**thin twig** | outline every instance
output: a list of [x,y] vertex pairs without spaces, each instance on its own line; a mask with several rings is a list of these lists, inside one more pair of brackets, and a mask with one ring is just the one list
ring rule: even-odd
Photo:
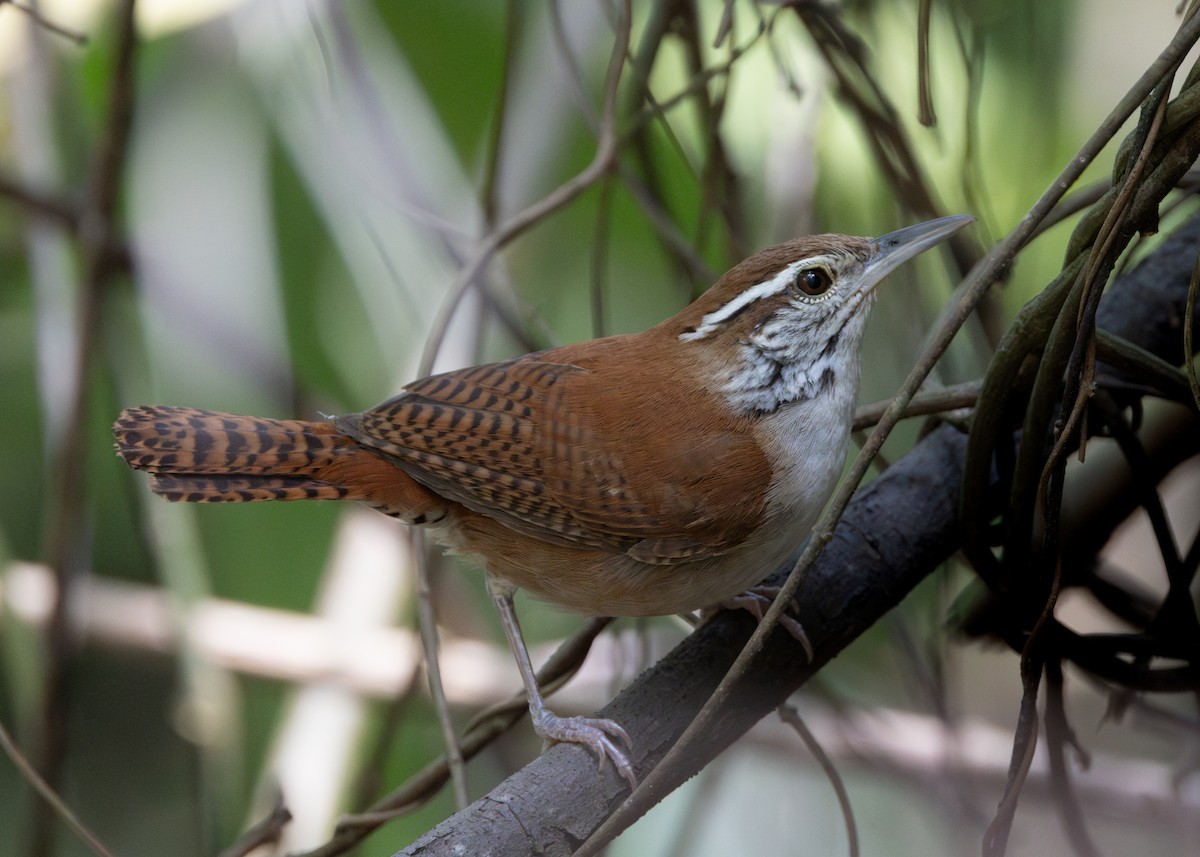
[[428,686],[439,726],[457,808],[461,810],[469,804],[464,755],[460,745],[441,676],[437,624],[430,575],[431,556],[423,532],[418,528],[414,528],[411,535],[417,567],[418,593],[418,624],[424,655]]
[[88,37],[84,34],[68,28],[51,21],[39,12],[36,8],[16,0],[0,0],[0,6],[8,5],[24,13],[39,26],[49,32],[66,39],[81,47],[88,43]]
[[1061,662],[1055,660],[1046,664],[1047,697],[1044,717],[1049,766],[1051,792],[1057,802],[1068,839],[1078,857],[1099,857],[1100,853],[1087,829],[1078,797],[1074,790],[1066,760],[1066,747],[1072,747],[1078,752],[1082,753],[1067,719],[1064,698],[1064,679]]
[[[49,490],[46,560],[56,576],[57,594],[47,632],[48,662],[42,706],[43,740],[40,769],[51,784],[56,781],[65,752],[69,669],[74,657],[74,637],[70,613],[76,583],[87,573],[90,535],[87,508],[88,414],[104,304],[110,282],[118,267],[116,207],[123,176],[134,111],[134,61],[137,42],[133,0],[125,0],[118,8],[111,88],[108,97],[103,135],[99,138],[80,212],[78,235],[83,262],[80,279],[77,329],[73,333],[78,344],[71,391],[60,422],[64,427],[57,446],[51,450],[51,486]],[[32,833],[31,855],[44,855],[50,853],[49,817],[39,809],[30,821]]]
[[508,0],[505,5],[505,28],[500,80],[500,87],[493,100],[497,109],[489,127],[484,172],[480,195],[483,219],[484,224],[489,228],[495,225],[499,210],[498,192],[501,160],[502,144],[510,111],[509,94],[516,71],[516,58],[520,57],[524,4]]
[[591,255],[589,293],[590,298],[591,326],[593,338],[603,337],[607,331],[605,305],[605,283],[607,271],[607,256],[610,240],[610,225],[613,214],[614,183],[611,179],[602,182],[600,186]]
[[[1109,211],[1091,252],[1082,287],[1083,297],[1080,303],[1078,325],[1080,329],[1066,370],[1069,384],[1078,387],[1066,425],[1060,430],[1043,472],[1039,494],[1045,501],[1045,488],[1051,471],[1065,451],[1089,399],[1095,363],[1095,312],[1099,302],[1101,273],[1112,270],[1114,249],[1131,200],[1141,180],[1158,135],[1167,106],[1166,91],[1172,77],[1166,77],[1159,87],[1159,101],[1137,159],[1122,183],[1121,188]],[[1090,353],[1086,361],[1092,371],[1080,378],[1085,349]]]
[[779,707],[778,712],[781,719],[795,731],[824,772],[835,793],[845,822],[848,839],[848,852],[851,857],[858,857],[860,851],[857,827],[851,802],[844,782],[832,760],[822,747],[812,732],[800,717],[795,707],[788,703]]
[[[381,826],[398,817],[418,809],[434,797],[450,777],[450,766],[447,757],[443,756],[431,762],[402,785],[361,812],[346,816],[340,820],[331,839],[315,849],[292,857],[335,857],[348,851]],[[563,642],[537,673],[539,687],[546,689],[558,686],[578,669],[587,655],[595,639],[611,622],[611,618],[593,618],[572,636]],[[472,721],[459,742],[464,759],[472,758],[527,714],[528,708],[523,696],[495,706]]]
[[936,111],[934,106],[930,80],[930,59],[929,55],[930,23],[932,0],[920,0],[918,18],[917,45],[918,49],[917,68],[919,95],[918,120],[924,127],[934,127],[937,122]]
[[5,197],[12,200],[30,214],[46,218],[74,232],[78,226],[78,216],[74,208],[66,201],[45,193],[40,193],[24,186],[14,178],[0,174],[0,197]]
[[292,821],[293,816],[284,803],[282,793],[276,793],[272,807],[267,815],[248,829],[234,842],[219,853],[218,857],[244,857],[265,846],[276,845],[280,840],[283,829]]
[[[682,233],[659,198],[633,168],[616,161],[615,172],[625,190],[630,194],[670,255],[683,266],[691,277],[702,282],[712,282],[717,275]],[[626,120],[626,129],[616,143],[618,150],[629,144],[642,125],[667,113],[717,76],[728,75],[734,61],[745,53],[765,33],[765,27],[761,26],[746,44],[732,48],[726,61],[695,76],[674,95]],[[598,133],[599,121],[586,97],[583,74],[575,57],[571,52],[562,25],[559,1],[550,4],[552,31],[569,73],[573,91],[585,121],[594,132]]]
[[611,54],[606,78],[603,115],[595,154],[591,163],[574,177],[561,185],[545,197],[510,218],[486,236],[449,290],[429,335],[419,366],[418,375],[428,375],[456,310],[469,289],[474,286],[477,277],[495,253],[550,214],[571,202],[613,169],[617,150],[617,95],[632,26],[630,0],[624,0],[621,5],[613,50]]
[[42,778],[19,750],[6,728],[0,722],[0,746],[24,779],[39,795],[50,808],[87,847],[100,857],[113,857],[113,855],[80,820],[49,784]]
[[[972,381],[941,388],[921,391],[914,395],[901,416],[907,418],[943,413],[973,406],[977,400],[982,385],[982,381]],[[894,397],[858,407],[852,423],[852,430],[858,432],[878,424],[894,400]]]
[[1005,788],[994,816],[983,836],[983,857],[996,857],[1004,854],[1021,789],[1012,785],[1024,782],[1032,765],[1038,729],[1037,716],[1037,694],[1040,683],[1040,671],[1031,672],[1027,657],[1022,657],[1022,696],[1014,738],[1012,755]]

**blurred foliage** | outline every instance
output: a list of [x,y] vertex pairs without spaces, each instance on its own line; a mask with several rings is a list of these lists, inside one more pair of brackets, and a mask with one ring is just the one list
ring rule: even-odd
[[[136,52],[135,117],[115,223],[133,264],[105,282],[95,347],[85,362],[86,512],[72,524],[89,576],[165,587],[177,621],[208,596],[299,613],[318,609],[346,517],[328,506],[163,508],[110,453],[109,423],[122,406],[154,401],[285,416],[362,410],[410,379],[451,284],[487,230],[559,186],[590,161],[612,28],[606,4],[560,3],[557,10],[581,76],[577,90],[548,4],[357,0],[336,4],[221,3],[186,25],[146,14]],[[711,47],[725,4],[697,2],[694,43],[669,34],[653,54],[649,88],[667,115],[643,115],[636,97],[623,101],[621,173],[594,187],[516,240],[488,267],[486,302],[469,297],[445,344],[446,361],[460,364],[605,333],[640,330],[673,312],[709,284],[696,267],[718,274],[749,250],[809,229],[877,235],[919,218],[886,181],[864,134],[799,19],[772,5],[734,4],[734,25],[722,47]],[[1168,37],[1175,23],[1169,2],[1129,12],[1118,3],[964,2],[934,4],[930,47],[938,125],[917,124],[917,3],[848,3],[832,12],[860,40],[872,72],[896,110],[941,213],[976,213],[978,248],[1007,232]],[[53,428],[71,411],[54,392],[76,344],[84,224],[44,211],[42,203],[72,210],[83,198],[107,129],[118,30],[114,2],[86,12],[47,2],[47,17],[88,35],[81,47],[38,27],[9,3],[0,10],[0,372],[8,425],[0,451],[0,561],[46,563],[55,539],[53,468],[61,453]],[[195,648],[129,652],[87,640],[66,669],[68,728],[58,786],[75,811],[119,854],[214,854],[264,811],[273,777],[271,758],[296,699],[290,683],[234,675],[210,698]],[[1010,728],[1014,666],[945,651],[942,620],[965,575],[960,568],[930,582],[821,676],[817,693],[846,706],[928,709],[931,682],[950,707]],[[895,390],[961,272],[936,257],[898,275],[881,299],[866,358],[864,400]],[[775,752],[751,746],[729,764],[742,769],[716,797],[753,789],[763,851],[812,832],[830,854],[843,847],[823,781],[814,771],[746,771]],[[906,818],[951,811],[882,773],[866,769],[848,777],[867,797],[866,853],[958,853],[974,834],[926,827],[888,834]],[[36,758],[50,653],[8,600],[0,617],[0,718]],[[346,785],[329,813],[355,810],[408,777],[440,752],[439,732],[425,695],[409,698],[371,788]],[[999,329],[1060,270],[1067,233],[1057,228],[1031,246],[988,310]],[[436,580],[445,627],[501,645],[477,575],[450,562]],[[612,853],[657,853],[706,797],[689,786],[621,840]],[[0,770],[0,857],[28,853],[34,799],[7,763]],[[1084,24],[1106,20],[1132,71],[1079,88],[1078,56],[1111,49],[1081,41]],[[447,794],[387,828],[357,853],[388,855],[453,811]],[[537,748],[524,733],[471,764],[473,797]],[[368,700],[348,752],[349,781],[389,729],[385,702]],[[980,377],[992,347],[979,326],[950,352],[940,381]],[[1096,824],[1147,854],[1173,852],[1172,831],[1108,818]],[[1038,854],[1057,832],[1048,812],[1034,808],[1010,854]],[[531,639],[561,638],[577,620],[522,604]],[[708,69],[728,63],[730,44],[746,52],[708,82],[705,99],[672,100],[695,83],[690,47]],[[699,854],[724,853],[742,827],[729,812]],[[635,59],[644,29],[673,4],[636,3]],[[61,829],[49,854],[87,853]],[[398,623],[412,622],[411,592],[389,605]],[[901,455],[916,427],[897,432],[886,453]],[[189,723],[189,712],[222,725],[215,734]],[[680,633],[665,622],[651,631],[672,640]],[[1138,751],[1170,759],[1169,747]]]

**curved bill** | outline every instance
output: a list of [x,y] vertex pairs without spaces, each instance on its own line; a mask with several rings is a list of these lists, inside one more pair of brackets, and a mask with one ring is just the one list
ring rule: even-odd
[[873,255],[867,263],[866,276],[877,283],[900,265],[945,240],[974,221],[974,216],[958,215],[939,218],[903,228],[871,240]]

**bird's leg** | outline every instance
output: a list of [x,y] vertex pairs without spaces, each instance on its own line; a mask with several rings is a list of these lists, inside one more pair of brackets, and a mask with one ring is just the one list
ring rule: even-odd
[[622,727],[609,719],[558,716],[547,708],[538,686],[536,676],[520,629],[513,600],[515,587],[489,573],[487,579],[489,592],[498,611],[526,690],[534,731],[549,743],[562,742],[581,744],[591,749],[598,756],[601,769],[607,758],[632,788],[636,788],[636,778],[625,751],[618,745],[619,741],[627,750],[631,743],[628,735]]
[[[780,592],[780,587],[762,584],[749,589],[721,602],[718,606],[724,609],[742,609],[752,614],[758,621],[762,620],[766,612]],[[813,648],[800,622],[785,611],[779,618],[779,625],[789,632],[802,646],[809,662],[813,661],[814,653]],[[796,607],[794,602],[789,607]]]

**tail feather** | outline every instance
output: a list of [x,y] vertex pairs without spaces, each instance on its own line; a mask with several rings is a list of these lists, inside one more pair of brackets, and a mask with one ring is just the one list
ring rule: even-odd
[[190,408],[147,406],[123,410],[113,427],[117,452],[131,467],[151,473],[150,489],[170,500],[194,502],[244,502],[311,499],[363,499],[351,486],[340,482],[339,466],[364,450],[337,432],[332,423],[248,417]]
[[153,473],[228,474],[311,474],[337,457],[354,454],[357,445],[337,432],[332,423],[297,420],[277,420],[228,414],[189,408],[150,406],[124,409],[113,426],[117,452],[131,467]]
[[346,486],[298,477],[172,476],[154,475],[149,483],[152,491],[168,500],[201,503],[273,501],[284,500],[341,500],[350,498],[351,490]]
[[277,420],[178,407],[146,406],[123,410],[113,426],[116,451],[132,468],[151,473],[150,489],[169,500],[202,503],[324,499],[362,501],[383,512],[414,524],[434,522],[446,515],[445,502],[394,465],[339,432],[331,421]]

